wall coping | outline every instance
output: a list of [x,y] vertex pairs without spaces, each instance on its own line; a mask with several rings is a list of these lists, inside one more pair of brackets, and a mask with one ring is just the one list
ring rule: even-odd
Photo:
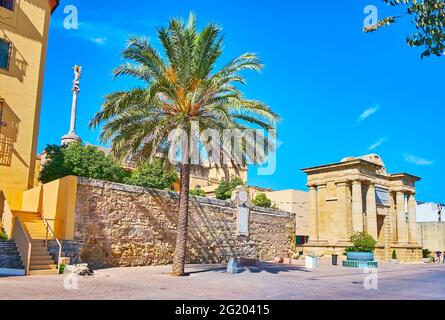
[[422,225],[435,225],[440,226],[444,225],[445,227],[445,221],[439,222],[440,221],[436,221],[434,222],[416,222],[417,224]]
[[[78,185],[88,186],[102,188],[107,188],[118,191],[136,193],[142,194],[157,193],[169,198],[179,198],[179,194],[175,192],[148,188],[137,186],[128,185],[112,182],[107,181],[88,178],[78,177]],[[193,199],[202,205],[220,206],[221,207],[234,208],[230,200],[220,200],[212,198],[202,197],[195,197],[191,196],[191,199]],[[266,215],[270,215],[282,217],[291,217],[295,214],[292,213],[276,209],[253,206],[250,208],[254,213]]]
[[272,215],[276,216],[289,217],[293,216],[294,214],[289,212],[277,209],[270,208],[266,208],[255,206],[251,206],[251,210],[257,213],[262,214]]

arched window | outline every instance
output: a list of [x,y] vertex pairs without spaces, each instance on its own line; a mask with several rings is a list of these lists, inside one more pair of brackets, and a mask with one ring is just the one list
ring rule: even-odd
[[11,11],[14,11],[15,4],[15,0],[0,0],[0,7],[2,7]]

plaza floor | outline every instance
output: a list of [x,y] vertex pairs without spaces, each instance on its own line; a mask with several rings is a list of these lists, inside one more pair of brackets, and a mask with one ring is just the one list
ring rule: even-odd
[[396,299],[409,300],[437,299],[445,300],[445,265],[427,264],[382,264],[375,274],[363,273],[365,271],[332,266],[326,261],[322,261],[317,270],[307,270],[301,265],[285,265],[263,264],[242,268],[238,275],[230,275],[225,272],[225,266],[215,265],[195,265],[187,267],[190,277],[176,278],[169,275],[170,266],[108,269],[96,271],[94,277],[72,279],[65,276],[36,276],[0,278],[1,299],[45,299],[68,300],[114,299],[123,300],[129,299],[170,300],[184,299],[189,300],[317,300],[333,299],[337,300],[360,299],[371,300],[375,299],[392,300]]

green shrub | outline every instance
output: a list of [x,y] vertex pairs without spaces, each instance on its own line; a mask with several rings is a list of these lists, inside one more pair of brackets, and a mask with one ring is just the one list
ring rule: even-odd
[[129,177],[125,177],[122,181],[126,184],[151,188],[163,190],[170,190],[173,183],[178,180],[178,176],[176,171],[173,167],[168,167],[165,162],[160,159],[157,159],[151,163],[144,163],[132,172]]
[[8,236],[2,231],[0,231],[0,241],[6,241],[8,240]]
[[59,267],[59,274],[64,274],[65,268],[66,270],[66,265],[64,264],[60,264]]
[[66,146],[47,146],[46,151],[47,162],[43,166],[39,178],[42,183],[47,183],[70,175],[132,185],[164,190],[170,189],[172,185],[178,178],[177,173],[175,169],[167,166],[160,158],[151,163],[144,163],[131,172],[123,168],[111,155],[107,155],[94,146],[89,146],[78,143],[73,143]]
[[73,143],[66,146],[60,146],[52,145],[45,148],[47,160],[43,166],[39,178],[42,183],[47,183],[70,175],[103,180],[120,183],[129,175],[128,171],[123,169],[110,155],[106,155],[96,147],[92,146],[87,146],[80,143]]
[[353,244],[353,247],[347,249],[347,252],[374,252],[377,241],[370,235],[365,232],[357,232],[351,236],[350,240]]
[[392,258],[393,260],[397,260],[397,255],[396,250],[393,250],[392,254]]
[[235,178],[231,177],[233,178],[228,182],[226,180],[222,180],[219,185],[215,191],[215,197],[220,200],[227,200],[231,198],[232,196],[233,190],[234,192],[236,188],[241,185],[244,185],[244,183],[240,178],[236,177]]
[[195,188],[190,191],[190,195],[193,196],[202,197],[206,197],[207,194],[206,193],[202,188],[198,187]]
[[422,251],[422,255],[424,259],[428,259],[430,256],[432,252],[428,249],[423,249]]
[[272,201],[268,198],[267,198],[266,194],[262,193],[259,193],[255,198],[253,201],[253,203],[255,206],[267,208],[271,208],[272,206]]

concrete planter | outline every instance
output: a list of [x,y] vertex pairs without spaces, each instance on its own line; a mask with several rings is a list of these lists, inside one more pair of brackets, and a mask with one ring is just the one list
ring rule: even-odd
[[369,268],[378,268],[378,262],[374,260],[374,254],[371,252],[348,252],[347,255],[347,260],[342,262],[344,267],[353,268],[360,268],[364,269]]
[[347,255],[347,260],[352,261],[374,261],[374,254],[371,252],[348,252]]

